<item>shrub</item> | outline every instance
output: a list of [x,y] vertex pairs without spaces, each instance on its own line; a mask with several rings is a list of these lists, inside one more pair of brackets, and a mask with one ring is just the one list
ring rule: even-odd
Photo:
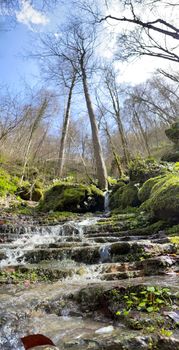
[[129,169],[129,175],[130,181],[133,181],[139,183],[143,183],[149,179],[155,177],[159,175],[165,174],[169,169],[168,165],[163,163],[159,163],[155,161],[156,160],[150,158],[146,160],[145,160],[141,158],[137,158],[130,162]]

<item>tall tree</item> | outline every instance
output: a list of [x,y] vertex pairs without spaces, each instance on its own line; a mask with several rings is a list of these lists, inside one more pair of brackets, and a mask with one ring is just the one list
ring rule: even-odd
[[121,114],[120,102],[119,97],[119,91],[120,91],[116,78],[117,72],[116,74],[114,70],[112,67],[106,66],[104,69],[104,80],[105,86],[109,96],[110,103],[111,107],[107,110],[110,110],[110,113],[116,122],[118,127],[119,133],[121,140],[124,159],[125,165],[127,166],[129,162],[130,158],[125,130],[124,125]]
[[60,36],[59,41],[57,39],[54,51],[55,55],[60,56],[65,62],[71,65],[76,73],[82,84],[84,94],[89,117],[91,125],[92,137],[93,139],[94,155],[96,163],[97,180],[98,178],[99,187],[103,189],[107,188],[107,173],[102,153],[102,148],[100,142],[98,129],[95,115],[91,97],[89,89],[89,85],[88,80],[95,68],[94,59],[94,49],[96,37],[94,31],[89,28],[84,27],[78,20],[75,20],[62,31]]
[[70,118],[70,112],[72,100],[73,91],[78,77],[77,71],[71,59],[67,59],[65,54],[62,49],[63,45],[63,40],[53,35],[46,35],[41,41],[42,45],[39,49],[36,55],[40,60],[40,64],[42,61],[41,68],[44,77],[46,81],[52,82],[62,91],[58,91],[61,95],[64,90],[65,103],[63,121],[60,143],[58,160],[57,169],[57,175],[61,177],[63,173],[63,170],[65,162],[65,152],[66,142],[68,133]]

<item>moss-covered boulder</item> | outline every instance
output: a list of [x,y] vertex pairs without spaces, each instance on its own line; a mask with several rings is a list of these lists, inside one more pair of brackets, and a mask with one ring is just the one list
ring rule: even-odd
[[130,181],[132,181],[138,183],[143,183],[149,179],[166,173],[169,169],[168,165],[164,163],[159,163],[153,159],[147,159],[137,158],[132,161],[131,162],[129,166],[129,175]]
[[162,177],[163,176],[159,176],[157,177],[151,178],[145,182],[139,190],[138,195],[138,197],[141,203],[142,203],[149,199],[150,197],[151,192],[155,184],[157,184]]
[[179,175],[171,175],[173,174],[166,176],[159,179],[157,181],[154,185],[151,190],[149,199],[145,202],[143,203],[142,208],[153,212],[154,216],[158,218],[158,219],[162,219],[171,221],[175,220],[175,221],[179,222]]
[[92,185],[88,186],[80,184],[59,183],[50,188],[45,194],[44,197],[39,206],[39,210],[46,212],[51,211],[67,211],[83,213],[86,212],[93,212],[104,209],[104,196],[103,192]]
[[140,203],[139,199],[138,198],[138,187],[131,183],[128,184],[124,184],[118,188],[119,189],[113,191],[110,196],[110,208],[113,209],[124,209],[131,206],[131,207],[135,207],[139,205]]

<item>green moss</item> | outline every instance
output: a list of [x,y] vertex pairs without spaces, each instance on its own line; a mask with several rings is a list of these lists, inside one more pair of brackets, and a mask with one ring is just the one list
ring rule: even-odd
[[59,222],[64,222],[64,221],[77,219],[78,215],[77,217],[78,214],[70,212],[62,212],[56,211],[58,212],[51,212],[45,215],[45,218],[42,217],[42,222],[44,223],[53,224]]
[[169,140],[171,140],[174,144],[178,144],[179,138],[179,123],[177,122],[175,123],[173,123],[169,129],[165,130],[165,133]]
[[2,197],[8,194],[14,194],[16,192],[19,180],[19,178],[12,176],[6,171],[4,169],[0,168],[0,196],[2,196]]
[[152,189],[154,186],[154,185],[158,183],[158,182],[162,177],[163,176],[159,176],[157,177],[151,178],[145,182],[141,188],[140,189],[138,195],[140,201],[143,202],[149,199]]
[[104,196],[102,191],[98,189],[93,185],[89,186],[78,184],[59,183],[52,187],[45,193],[44,198],[39,205],[39,209],[45,212],[52,210],[55,211],[63,211],[82,212],[102,210],[104,205]]
[[22,186],[18,188],[17,193],[17,194],[21,199],[26,200],[31,200],[37,202],[41,200],[43,196],[43,192],[41,188],[35,186],[29,185],[31,184],[27,181],[25,181]]
[[141,158],[137,158],[130,162],[129,169],[129,176],[131,181],[134,181],[139,183],[143,183],[149,179],[155,177],[159,175],[165,174],[169,169],[168,165],[164,163],[159,163],[153,159],[150,158],[145,160]]
[[113,191],[110,197],[110,208],[112,209],[116,209],[116,208],[120,209],[124,209],[130,206],[135,207],[139,205],[138,192],[138,191],[137,187],[132,184],[127,184],[129,185],[124,185],[120,187],[117,191]]
[[169,175],[164,177],[163,177],[157,181],[157,182],[152,188],[151,192],[150,197],[147,201],[143,203],[142,207],[147,210],[152,212],[157,218],[171,221],[174,220],[179,221],[179,214],[178,216],[179,210],[179,176],[177,175]]
[[173,225],[173,226],[167,229],[167,234],[172,235],[174,235],[179,234],[179,224],[175,225]]

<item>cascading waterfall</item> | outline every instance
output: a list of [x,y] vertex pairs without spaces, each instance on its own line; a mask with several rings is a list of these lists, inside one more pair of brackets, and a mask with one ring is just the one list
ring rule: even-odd
[[[88,241],[84,234],[100,219],[97,217],[92,217],[79,221],[70,221],[60,225],[35,227],[33,226],[28,226],[23,229],[23,234],[21,233],[22,229],[21,227],[15,229],[11,235],[12,241],[8,243],[1,244],[0,248],[4,255],[4,257],[0,262],[0,269],[6,271],[15,271],[14,267],[23,265],[30,266],[29,262],[26,259],[25,254],[43,248],[48,250],[51,244],[60,244],[64,245],[72,244],[76,249],[75,240],[80,244],[88,246],[88,244],[93,245],[93,241]],[[7,350],[23,350],[23,347],[20,341],[20,337],[27,334],[29,332],[41,332],[41,323],[40,316],[37,316],[37,325],[34,317],[33,322],[33,326],[28,324],[28,320],[24,315],[30,307],[26,301],[25,303],[25,293],[23,297],[18,297],[17,301],[13,301],[9,310],[6,305],[1,305],[2,313],[6,310],[4,314],[8,321],[1,326],[0,349]],[[72,283],[85,283],[85,281],[97,281],[101,272],[102,267],[97,265],[87,265],[79,263],[67,258],[66,260],[62,258],[62,260],[50,261],[43,262],[41,266],[45,266],[46,263],[49,268],[57,268],[71,270],[72,272],[67,277],[61,278],[61,284]],[[57,315],[54,324],[64,323],[64,314],[61,319]],[[18,310],[21,314],[22,320],[16,318],[16,311],[13,310]],[[19,311],[19,306],[21,310],[21,300],[27,309],[25,312],[25,310]],[[68,318],[65,322],[71,323],[74,322],[73,318]],[[15,320],[11,318],[11,309],[12,307],[13,316]],[[7,301],[7,305],[9,305],[9,301]],[[48,319],[44,322],[48,323]]]
[[[7,266],[16,266],[20,264],[26,264],[25,258],[24,256],[26,252],[40,247],[46,247],[50,244],[61,242],[66,242],[67,237],[71,236],[73,241],[73,238],[78,237],[80,241],[84,240],[84,229],[89,226],[93,225],[97,222],[98,218],[89,218],[78,222],[72,221],[60,225],[36,227],[30,226],[25,228],[25,233],[19,237],[15,239],[11,243],[7,244],[1,245],[1,251],[3,251],[5,258],[0,261],[0,267],[1,269]],[[18,234],[18,228],[17,231]]]

